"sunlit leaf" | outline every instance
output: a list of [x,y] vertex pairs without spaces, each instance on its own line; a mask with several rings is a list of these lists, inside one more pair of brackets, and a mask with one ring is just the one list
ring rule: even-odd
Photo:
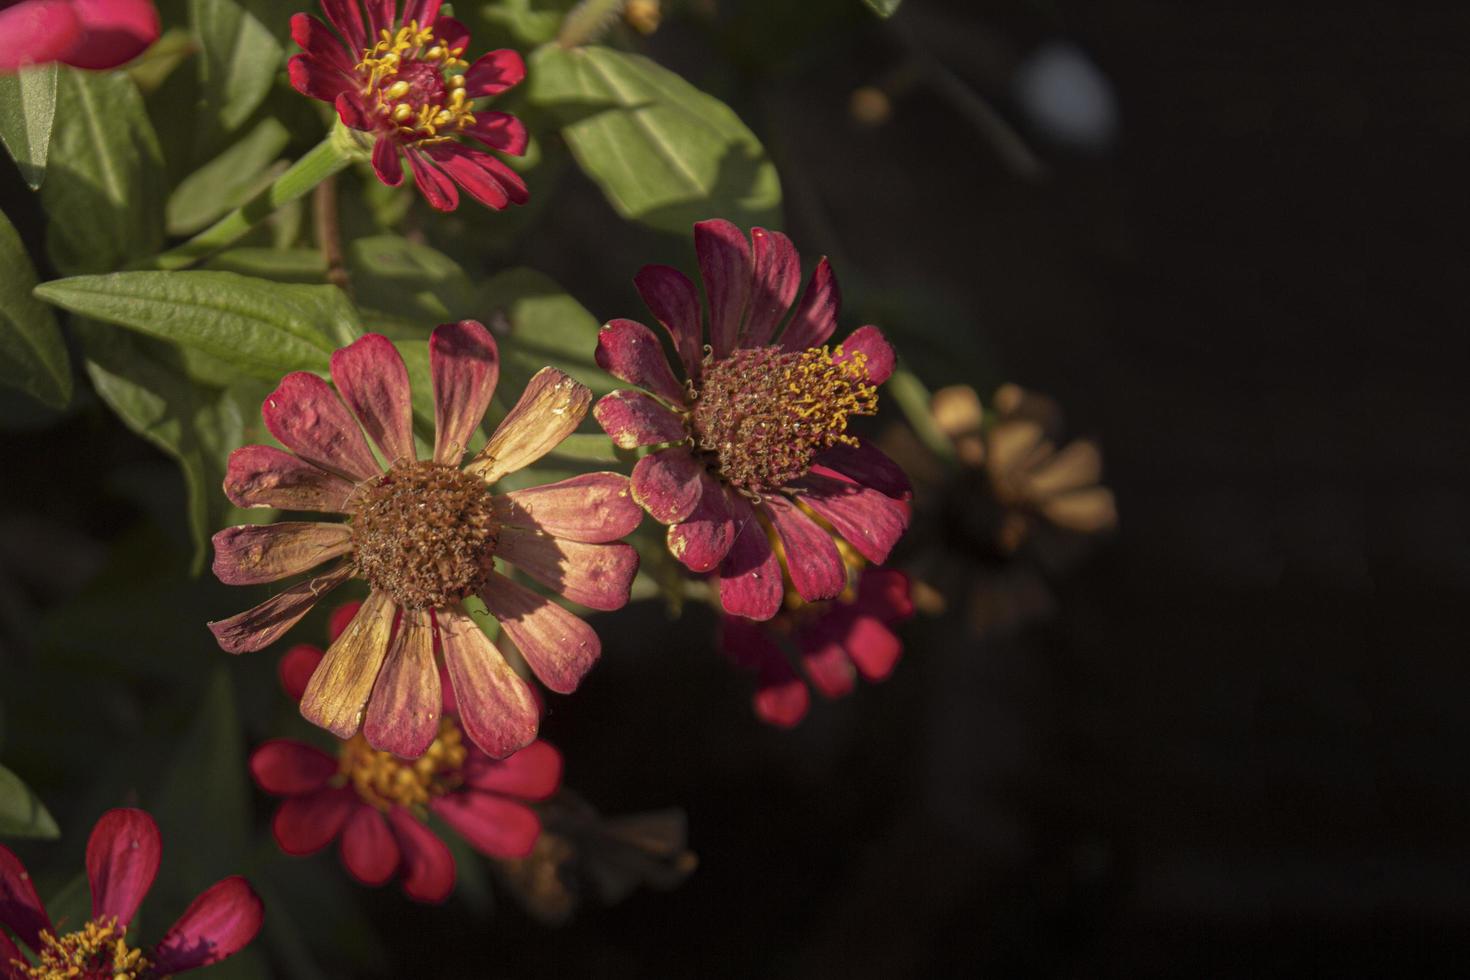
[[17,165],[24,180],[33,190],[39,188],[44,180],[56,106],[57,68],[55,64],[34,66],[22,66],[16,74],[0,75],[0,139]]
[[59,829],[44,805],[18,776],[4,766],[0,766],[0,837],[14,837],[54,839],[60,836]]
[[885,18],[891,17],[899,7],[902,0],[864,0],[864,3],[880,17]]
[[281,64],[284,48],[272,33],[245,5],[234,0],[189,0],[190,21],[200,42],[199,77],[203,101],[222,129],[231,131],[242,125],[267,94]]
[[507,405],[513,402],[532,375],[546,365],[557,367],[602,396],[618,384],[597,366],[594,359],[599,323],[585,307],[547,276],[527,268],[513,268],[500,273],[483,285],[474,307],[499,342],[502,356],[500,395]]
[[475,288],[460,265],[439,251],[396,235],[387,234],[355,239],[347,248],[345,258],[357,302],[370,324],[380,315],[428,328],[443,322],[475,317]]
[[267,118],[254,127],[244,138],[182,181],[169,198],[166,208],[166,229],[172,235],[187,235],[199,230],[228,211],[244,203],[259,186],[267,168],[287,145],[290,135],[285,126],[273,118]]
[[52,310],[31,295],[36,283],[35,272],[16,231],[4,214],[0,212],[0,383],[15,387],[54,407],[62,407],[71,399],[72,381],[68,356]]

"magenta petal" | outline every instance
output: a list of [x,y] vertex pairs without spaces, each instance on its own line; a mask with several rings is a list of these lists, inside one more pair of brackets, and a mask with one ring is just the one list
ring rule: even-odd
[[355,486],[344,479],[272,446],[253,445],[238,448],[229,455],[223,489],[229,500],[241,508],[268,507],[280,509],[340,513],[345,511]]
[[749,315],[739,347],[759,347],[768,345],[793,303],[800,285],[800,258],[794,246],[784,234],[757,227],[751,230],[754,271]]
[[902,643],[898,636],[887,626],[875,617],[867,615],[857,615],[852,618],[844,637],[843,644],[852,661],[865,679],[872,682],[884,680],[890,675],[902,653]]
[[401,185],[403,178],[402,166],[397,143],[387,136],[380,136],[375,142],[372,155],[372,164],[379,181],[388,187],[397,187]]
[[687,375],[690,379],[698,377],[702,360],[702,336],[698,293],[693,283],[679,270],[664,265],[646,265],[634,277],[635,286],[649,309],[671,337]]
[[534,812],[524,805],[486,793],[470,790],[437,798],[430,803],[432,811],[451,826],[475,849],[492,858],[509,859],[523,858],[529,855],[540,833],[541,824]]
[[731,498],[737,530],[731,547],[720,567],[720,599],[725,612],[757,620],[769,620],[780,610],[784,595],[781,567],[763,527],[757,519],[749,503],[742,498]]
[[809,474],[794,486],[807,491],[800,499],[827,522],[866,558],[877,565],[883,563],[907,527],[910,515],[909,506],[874,490],[821,474]]
[[458,191],[453,181],[430,160],[417,150],[410,148],[406,151],[416,184],[427,202],[436,210],[447,212],[455,210],[459,202]]
[[626,543],[590,544],[556,538],[542,532],[508,526],[502,530],[496,551],[496,559],[503,559],[536,581],[572,601],[593,609],[609,611],[621,608],[627,603],[631,584],[638,567],[638,553]]
[[422,902],[437,903],[445,899],[453,888],[455,877],[455,865],[447,846],[427,827],[402,807],[393,807],[388,814],[402,851],[404,870],[403,889],[409,897]]
[[287,651],[281,658],[277,666],[278,679],[286,695],[294,701],[299,702],[309,682],[311,676],[323,658],[324,650],[309,644],[298,644]]
[[674,524],[688,518],[698,504],[703,493],[704,468],[685,447],[675,447],[656,452],[639,460],[632,471],[631,484],[633,499],[662,524]]
[[394,27],[398,24],[395,16],[396,0],[362,0],[367,14],[368,36],[370,40],[378,37],[385,29],[391,37]]
[[18,975],[12,971],[12,961],[24,959],[21,952],[10,938],[8,933],[0,927],[0,978],[7,980],[18,980]]
[[367,41],[370,36],[376,39],[376,31],[369,32],[365,27],[360,10],[359,0],[321,0],[321,7],[327,18],[342,36],[350,49],[357,53],[368,47]]
[[58,59],[75,45],[82,36],[82,23],[71,0],[31,0],[27,2],[10,4],[0,9],[0,36],[5,37],[5,44],[0,47],[0,73],[8,74],[16,72],[22,65],[48,63]]
[[216,883],[195,899],[151,953],[154,968],[160,975],[177,973],[216,963],[238,952],[254,939],[263,924],[264,904],[243,877],[233,876]]
[[436,328],[430,340],[430,362],[435,398],[436,436],[434,458],[435,462],[457,465],[488,408],[498,381],[500,364],[497,344],[488,330],[476,320],[464,320],[457,323],[443,324]]
[[299,54],[291,57],[287,62],[288,78],[293,88],[305,96],[332,104],[352,86],[352,81],[335,65],[312,54]]
[[644,446],[681,442],[689,436],[683,419],[648,394],[630,389],[619,389],[604,397],[594,406],[593,415],[617,447],[628,449]]
[[558,750],[544,741],[537,741],[501,760],[478,759],[472,755],[467,762],[465,775],[467,783],[477,789],[534,801],[542,800],[551,796],[560,785],[563,768],[562,756]]
[[382,472],[360,428],[347,408],[323,379],[306,372],[293,372],[285,377],[262,406],[262,417],[267,428],[276,439],[302,459],[354,481],[369,480]]
[[348,818],[361,808],[372,809],[361,802],[353,790],[343,787],[326,789],[310,794],[287,798],[276,811],[272,823],[273,836],[284,853],[294,856],[305,856],[316,852],[329,844],[341,831]]
[[296,13],[290,18],[290,30],[293,41],[313,60],[336,69],[348,77],[355,75],[355,61],[349,60],[342,43],[322,21],[308,14]]
[[753,269],[753,263],[750,243],[738,227],[721,218],[696,223],[694,227],[695,248],[710,312],[710,342],[715,360],[725,358],[736,346],[749,299]]
[[753,706],[757,716],[769,724],[785,728],[794,727],[805,715],[809,707],[810,695],[806,684],[791,666],[784,653],[765,626],[740,617],[724,616],[720,626],[720,643],[725,654],[735,663],[756,671],[757,675]]
[[494,498],[495,513],[502,526],[537,528],[559,538],[590,543],[603,543],[618,540],[637,528],[644,512],[632,498],[628,478],[618,473],[595,472],[580,475],[559,482],[512,492]]
[[475,122],[464,129],[463,133],[476,139],[493,149],[514,156],[520,156],[524,154],[528,144],[528,134],[524,122],[509,113],[488,111],[475,111]]
[[229,585],[247,585],[271,582],[307,571],[350,551],[352,534],[350,525],[304,522],[284,522],[270,525],[241,525],[223,529],[214,535],[212,541],[214,551],[213,572],[220,581]]
[[151,0],[73,0],[73,7],[81,23],[81,35],[59,60],[72,67],[95,70],[104,70],[122,65],[138,56],[160,36],[159,16]]
[[481,204],[493,210],[503,210],[511,201],[506,189],[497,178],[487,161],[493,161],[489,154],[454,143],[430,147],[427,152],[455,182]]
[[835,331],[841,303],[840,290],[827,258],[823,257],[814,271],[793,317],[780,339],[780,344],[786,351],[796,351],[824,345]]
[[420,25],[436,24],[436,33],[442,38],[446,37],[442,31],[438,31],[436,22],[441,6],[441,0],[406,0],[402,14],[398,21],[404,23],[415,22]]
[[363,884],[376,887],[387,881],[400,864],[400,854],[397,841],[383,815],[370,805],[357,807],[345,824],[339,848],[343,863],[353,878]]
[[802,664],[813,685],[820,693],[829,698],[840,698],[850,693],[855,685],[855,670],[845,650],[827,630],[822,632],[802,642]]
[[[735,518],[736,508],[735,498],[717,481],[702,472],[700,478],[702,490],[698,504],[686,519],[669,527],[666,536],[667,546],[671,554],[693,572],[700,573],[711,571],[718,566],[730,550],[740,528]],[[748,504],[744,512],[749,513]]]
[[896,356],[893,349],[878,327],[866,324],[853,331],[841,344],[843,354],[833,359],[835,363],[841,363],[859,351],[866,356],[865,366],[868,383],[877,385],[886,382],[893,372],[896,362]]
[[339,118],[346,127],[370,133],[375,128],[375,121],[360,92],[354,87],[350,87],[338,93],[333,102]]
[[572,693],[600,656],[601,646],[597,634],[585,621],[550,600],[531,591],[499,573],[494,573],[479,595],[488,610],[510,637],[537,678],[550,690],[563,694]]
[[42,930],[54,931],[52,923],[39,898],[29,874],[24,866],[10,850],[0,844],[0,926],[8,927],[27,945],[34,949],[39,947],[39,934]]
[[803,600],[811,602],[835,598],[846,588],[848,577],[847,568],[831,535],[792,503],[783,497],[773,495],[765,500],[766,511],[781,541],[787,567],[792,583]]
[[820,454],[815,461],[819,467],[831,470],[858,484],[874,489],[890,497],[906,501],[912,497],[911,485],[906,474],[894,461],[867,440],[861,440],[856,446],[843,444],[834,445]]
[[674,378],[663,349],[657,338],[649,328],[635,321],[624,319],[615,319],[604,325],[599,332],[595,354],[597,365],[615,377],[645,389],[676,405],[683,405],[686,396],[683,386]]
[[330,363],[332,378],[344,400],[390,464],[415,460],[415,454],[412,430],[410,385],[407,369],[401,356],[392,342],[380,334],[369,333],[333,353]]
[[895,569],[869,567],[864,570],[860,579],[856,605],[865,612],[870,614],[889,624],[897,623],[912,617],[914,610],[910,581],[907,575]]
[[150,815],[140,809],[118,808],[105,812],[95,826],[89,839],[86,852],[86,866],[92,897],[92,919],[115,917],[121,926],[130,923],[144,897],[152,885],[158,869],[161,852],[161,838],[156,824]]
[[433,651],[433,635],[427,610],[404,609],[385,661],[379,671],[368,705],[362,732],[371,747],[408,759],[417,758],[425,753],[437,736],[442,709],[441,682]]
[[500,652],[468,615],[456,609],[436,612],[444,658],[461,724],[469,737],[482,751],[493,758],[504,757],[530,744],[536,735],[539,723],[540,707],[530,687],[506,662]]
[[484,54],[473,63],[465,73],[465,91],[468,98],[472,99],[499,94],[513,87],[525,78],[525,65],[520,55],[513,50],[503,49]]
[[[433,28],[436,35],[444,42],[444,46],[452,52],[458,49],[457,55],[462,54],[469,44],[470,36],[468,28],[461,21],[449,16],[442,16],[433,22]],[[420,25],[426,22],[420,19]]]
[[295,796],[313,792],[323,788],[340,767],[337,759],[312,746],[289,739],[273,739],[263,744],[252,753],[249,762],[249,769],[257,785],[265,792],[280,796]]
[[263,648],[276,640],[316,605],[324,596],[347,580],[352,573],[352,566],[345,562],[331,571],[295,585],[261,604],[235,616],[207,624],[221,648],[230,653],[252,652]]

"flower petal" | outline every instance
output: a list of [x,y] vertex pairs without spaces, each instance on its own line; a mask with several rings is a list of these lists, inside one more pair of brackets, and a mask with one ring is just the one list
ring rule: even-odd
[[545,366],[532,377],[518,402],[506,415],[481,451],[465,469],[491,485],[504,476],[532,464],[552,450],[577,428],[586,414],[591,401],[591,390],[555,368]]
[[229,456],[223,488],[228,499],[237,506],[244,508],[270,507],[284,510],[345,513],[354,488],[351,482],[272,446],[250,445],[234,450]]
[[469,67],[464,76],[466,96],[471,99],[501,94],[521,82],[525,76],[525,65],[520,55],[513,50],[503,49],[484,54]]
[[510,199],[505,189],[486,167],[481,166],[475,159],[476,155],[490,159],[489,155],[480,151],[475,151],[459,144],[450,143],[431,147],[426,151],[456,183],[481,204],[493,210],[502,210],[509,205]]
[[6,978],[6,980],[16,980],[16,975],[11,968],[12,961],[24,959],[19,950],[4,929],[0,929],[0,978]]
[[133,808],[117,808],[104,813],[93,829],[86,848],[86,866],[92,898],[92,919],[115,917],[124,928],[130,922],[156,877],[161,855],[161,839],[155,820],[144,811]]
[[0,73],[13,74],[23,65],[48,63],[56,60],[77,44],[82,35],[83,25],[71,0],[33,0],[28,3],[9,4],[0,9],[0,35],[7,41],[0,49]]
[[368,48],[368,37],[376,38],[376,31],[369,33],[364,25],[358,0],[321,0],[321,7],[327,18],[342,36],[352,50],[358,52]]
[[645,389],[676,405],[682,405],[685,400],[685,391],[672,373],[660,342],[650,329],[636,320],[616,319],[605,324],[599,332],[595,354],[596,364],[617,378]]
[[222,583],[229,585],[250,585],[272,582],[307,571],[351,551],[352,529],[346,524],[303,522],[283,522],[269,525],[240,525],[220,530],[212,538],[214,551],[213,572]]
[[787,569],[793,585],[803,600],[810,602],[833,599],[847,587],[848,572],[832,536],[786,498],[773,494],[765,500],[765,509],[780,539]]
[[672,447],[643,457],[634,465],[630,485],[633,499],[661,524],[673,524],[687,519],[698,505],[703,494],[705,474],[703,467],[685,447]]
[[300,711],[306,719],[344,739],[352,737],[361,725],[363,712],[388,649],[397,606],[385,593],[374,590],[350,625],[329,647],[321,664],[313,675],[301,700]]
[[421,25],[436,24],[436,31],[441,37],[445,37],[442,32],[438,32],[436,23],[441,5],[441,0],[406,0],[402,14],[398,21],[405,24],[411,21]]
[[873,616],[860,614],[852,617],[843,637],[843,645],[852,661],[864,678],[871,682],[876,682],[886,679],[892,672],[902,653],[902,643],[899,637],[886,625]]
[[911,483],[902,468],[868,440],[860,440],[857,446],[842,444],[835,445],[823,451],[815,461],[822,467],[835,471],[853,482],[876,490],[896,499],[907,500],[912,496]]
[[835,331],[841,303],[840,290],[827,258],[823,257],[812,274],[802,298],[791,321],[780,337],[780,346],[787,351],[797,351],[824,345]]
[[1091,534],[1111,529],[1117,525],[1116,503],[1112,491],[1100,486],[1058,494],[1047,499],[1041,504],[1041,510],[1045,517],[1059,527],[1078,533]]
[[367,16],[368,36],[369,40],[377,38],[385,29],[391,37],[397,22],[395,16],[396,0],[363,0]]
[[274,739],[264,743],[253,752],[249,761],[249,769],[257,785],[265,792],[280,796],[296,796],[310,793],[323,788],[338,771],[339,764],[337,759],[310,745],[289,739]]
[[764,528],[757,519],[749,503],[742,498],[734,498],[732,509],[736,530],[732,544],[720,567],[720,602],[727,613],[757,620],[768,620],[780,610],[784,596],[784,590],[781,569]]
[[355,63],[349,59],[342,43],[322,21],[306,13],[296,13],[289,19],[290,31],[293,41],[312,59],[338,70],[350,77],[355,71]]
[[506,756],[534,741],[539,723],[540,708],[528,684],[508,665],[499,651],[467,614],[457,608],[436,611],[444,660],[455,696],[460,721],[472,741],[484,752],[494,758]]
[[873,615],[886,624],[894,624],[910,618],[914,612],[910,580],[906,574],[896,569],[870,567],[863,570],[859,582],[856,607],[866,614]]
[[433,634],[427,610],[405,609],[387,656],[372,691],[362,732],[371,746],[406,759],[414,759],[424,754],[437,736],[442,707],[440,678],[433,651]]
[[59,60],[72,67],[94,70],[105,70],[125,64],[140,54],[160,36],[159,14],[150,0],[73,0],[73,7],[81,24],[81,35]]
[[693,572],[700,573],[711,571],[720,565],[732,547],[738,530],[735,515],[738,506],[733,497],[718,481],[701,472],[700,479],[702,490],[699,502],[686,519],[669,527],[666,534],[667,547],[671,554]]
[[435,209],[444,212],[455,211],[459,202],[458,190],[452,180],[433,162],[417,149],[407,148],[406,152],[417,186],[427,202]]
[[491,579],[480,593],[480,598],[515,644],[531,669],[546,687],[558,693],[572,693],[600,656],[601,646],[596,632],[584,621],[549,599],[536,594],[499,573],[493,573]]
[[371,806],[364,805],[357,808],[345,824],[339,848],[343,864],[354,879],[365,885],[380,886],[390,878],[400,863],[400,853],[398,843],[383,815]]
[[262,901],[243,877],[233,876],[216,883],[195,899],[150,954],[154,968],[160,974],[172,974],[216,963],[240,951],[256,937],[262,925],[264,910]]
[[284,692],[294,701],[299,702],[312,674],[322,659],[323,651],[314,645],[306,644],[298,644],[287,651],[277,663],[277,676]]
[[222,649],[231,653],[254,652],[274,642],[312,609],[320,599],[347,580],[352,574],[352,564],[345,562],[325,573],[297,584],[249,610],[224,620],[207,624]]
[[865,366],[867,379],[870,384],[878,385],[886,382],[893,372],[896,362],[896,356],[891,346],[878,327],[866,324],[853,331],[841,344],[842,355],[834,358],[834,363],[841,363],[859,352],[865,355]]
[[563,769],[563,760],[560,752],[547,742],[536,741],[506,758],[499,760],[479,759],[473,756],[467,761],[465,774],[466,782],[477,789],[533,801],[549,798],[560,785]]
[[493,149],[514,156],[520,156],[524,154],[528,144],[528,134],[524,123],[512,114],[487,110],[474,112],[475,122],[461,131]]
[[371,479],[382,472],[359,426],[345,406],[325,381],[305,371],[288,374],[262,405],[262,416],[267,428],[276,439],[302,459],[356,482]]
[[787,235],[757,227],[751,230],[754,271],[748,318],[739,347],[759,347],[768,345],[785,316],[791,309],[801,282],[800,256]]
[[492,335],[481,323],[472,319],[438,325],[430,338],[430,364],[434,390],[436,432],[434,462],[457,465],[488,408],[499,378],[500,363],[498,347]]
[[1090,440],[1076,440],[1060,450],[1032,470],[1027,481],[1031,492],[1039,498],[1091,487],[1097,484],[1102,475],[1102,457],[1098,446]]
[[272,823],[273,836],[284,853],[294,856],[305,856],[316,852],[329,844],[341,831],[348,818],[359,808],[372,808],[361,802],[353,790],[342,787],[325,789],[315,793],[287,798],[276,811]]
[[824,697],[836,699],[848,695],[855,685],[855,670],[847,653],[830,630],[817,630],[801,641],[801,662],[813,685]]
[[686,377],[693,379],[699,376],[702,359],[702,335],[698,292],[688,277],[678,270],[665,265],[646,265],[635,275],[634,284],[650,311],[670,335],[685,369]]
[[25,867],[9,849],[0,844],[0,925],[10,928],[21,941],[33,949],[39,948],[39,933],[43,930],[54,932],[54,927],[37,893],[33,882]]
[[646,393],[631,389],[619,389],[602,398],[593,408],[593,415],[616,446],[626,449],[681,442],[689,437],[683,418]]
[[593,609],[608,611],[622,608],[628,601],[631,584],[639,564],[638,553],[626,543],[592,544],[559,539],[543,532],[521,528],[507,527],[502,530],[495,557],[504,559],[535,580],[570,600]]
[[603,471],[584,474],[555,483],[515,491],[492,498],[496,517],[502,527],[520,527],[537,528],[559,538],[595,544],[618,540],[634,530],[641,521],[644,512],[632,498],[629,479],[621,474]]
[[807,685],[791,666],[785,654],[766,627],[750,620],[732,616],[723,616],[720,625],[720,642],[722,650],[734,663],[756,671],[756,691],[753,697],[753,705],[756,715],[767,723],[784,728],[794,727],[805,715],[809,709],[810,697]]
[[293,55],[287,62],[288,78],[293,88],[307,97],[333,104],[349,89],[352,83],[332,61],[320,58],[312,53]]
[[348,600],[335,607],[329,615],[329,627],[328,636],[329,642],[336,640],[351,622],[363,605],[362,600]]
[[710,342],[715,360],[726,358],[736,346],[749,300],[753,271],[751,246],[744,233],[732,223],[721,218],[696,223],[694,227],[695,248],[710,312]]
[[909,505],[878,492],[835,477],[811,473],[793,485],[806,491],[799,499],[827,522],[867,559],[876,564],[882,564],[907,527],[910,515]]
[[330,361],[331,375],[341,396],[390,464],[415,460],[409,376],[402,357],[392,342],[380,334],[368,333],[349,345],[334,352]]
[[427,827],[402,807],[394,807],[389,812],[389,818],[403,853],[404,871],[403,889],[409,897],[422,902],[436,903],[445,900],[453,888],[455,877],[455,865],[447,846]]
[[397,142],[389,137],[380,135],[374,144],[371,161],[376,175],[380,182],[389,187],[399,187],[403,180],[403,171]]
[[541,831],[541,824],[535,813],[525,805],[489,794],[470,790],[439,797],[430,803],[431,810],[452,827],[475,849],[492,858],[509,859],[522,858],[529,855]]
[[[432,23],[435,34],[444,42],[444,46],[452,51],[457,48],[462,53],[469,43],[470,35],[467,27],[455,18],[446,16],[436,18]],[[422,25],[430,22],[424,19],[419,19],[418,23]],[[409,18],[405,17],[401,19],[405,22]]]

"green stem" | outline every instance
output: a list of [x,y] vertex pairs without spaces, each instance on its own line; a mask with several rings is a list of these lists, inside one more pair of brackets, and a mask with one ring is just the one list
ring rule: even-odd
[[159,255],[135,264],[130,268],[172,270],[184,269],[238,240],[284,205],[299,199],[366,153],[352,132],[338,123],[323,141],[299,159],[271,184],[245,203],[184,243]]
[[898,366],[885,385],[886,392],[897,404],[922,443],[942,460],[953,460],[954,450],[951,442],[936,424],[931,409],[931,394],[922,381],[906,367]]

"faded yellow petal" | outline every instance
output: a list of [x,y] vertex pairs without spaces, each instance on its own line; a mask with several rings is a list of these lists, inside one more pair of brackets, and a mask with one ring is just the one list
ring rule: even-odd
[[1029,475],[1028,482],[1032,493],[1038,499],[1093,486],[1099,482],[1102,472],[1102,460],[1101,453],[1096,444],[1087,440],[1077,440],[1046,460]]
[[467,467],[467,471],[491,483],[534,462],[552,450],[578,427],[590,406],[592,396],[589,389],[555,368],[547,367],[540,370],[529,382],[521,398],[506,416],[481,451]]
[[344,739],[352,737],[361,725],[363,712],[388,649],[396,605],[385,593],[374,590],[340,636],[332,643],[310,681],[302,698],[300,709],[302,717]]
[[978,431],[982,425],[983,410],[979,397],[973,388],[965,385],[955,385],[936,390],[931,399],[931,412],[937,425],[944,434],[952,439]]
[[1095,487],[1088,489],[1073,491],[1054,496],[1044,502],[1041,507],[1042,513],[1057,526],[1080,533],[1096,533],[1113,528],[1117,522],[1115,499],[1111,491],[1103,487]]

